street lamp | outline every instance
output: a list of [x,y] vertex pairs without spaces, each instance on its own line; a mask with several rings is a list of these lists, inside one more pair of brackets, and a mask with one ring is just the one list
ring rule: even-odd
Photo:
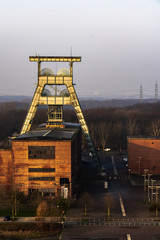
[[156,186],[156,220],[158,216],[158,196],[159,192],[158,194],[159,190],[159,186]]
[[149,169],[144,169],[144,175],[142,175],[144,178],[144,201],[146,201],[146,182],[147,182],[146,178],[148,170]]
[[154,182],[156,182],[156,180],[151,179],[151,203],[153,203],[153,192]]
[[144,192],[146,192],[146,177],[148,170],[149,169],[144,169],[144,175],[142,175],[144,178]]
[[[151,186],[149,187],[153,190],[154,189],[156,189],[156,193],[152,193],[155,194],[156,194],[156,203],[155,201],[156,205],[156,219],[157,221],[158,213],[158,208],[159,198],[158,197],[160,186],[152,186],[151,188]],[[152,183],[153,185],[153,182]]]
[[150,183],[150,177],[153,175],[148,173],[148,200],[150,203],[150,193],[149,189]]

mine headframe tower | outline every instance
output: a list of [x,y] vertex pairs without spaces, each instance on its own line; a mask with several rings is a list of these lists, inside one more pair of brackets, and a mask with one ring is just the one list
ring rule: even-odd
[[[30,106],[26,117],[23,124],[20,134],[25,133],[30,130],[36,112],[39,105],[48,105],[48,126],[54,127],[58,126],[59,127],[63,127],[63,105],[72,105],[74,108],[78,119],[83,131],[84,135],[89,147],[99,173],[102,176],[106,176],[103,172],[102,166],[95,148],[90,136],[88,128],[82,112],[82,111],[75,89],[73,83],[73,62],[81,62],[81,57],[61,57],[55,56],[57,57],[51,56],[30,56],[29,59],[32,62],[38,62],[38,81],[36,89]],[[48,68],[41,70],[41,62],[69,62],[70,66],[70,70],[61,72],[56,74],[50,72]],[[47,85],[57,90],[57,86],[66,85],[67,94],[60,94],[58,97],[57,94],[51,95],[45,88],[46,84]]]

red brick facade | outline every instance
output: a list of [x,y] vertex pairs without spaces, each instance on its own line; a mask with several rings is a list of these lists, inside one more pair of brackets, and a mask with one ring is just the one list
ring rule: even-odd
[[[71,140],[16,140],[16,139],[12,141],[12,150],[0,150],[0,184],[6,186],[7,188],[12,185],[20,191],[24,192],[26,194],[33,191],[47,192],[53,194],[57,195],[58,191],[60,194],[61,186],[61,179],[68,179],[69,193],[73,192],[74,188],[74,182],[78,173],[81,161],[81,139],[79,133],[76,133]],[[54,147],[55,153],[53,159],[29,158],[29,147],[34,147],[38,146],[39,147]]]
[[0,185],[1,189],[2,189],[6,190],[11,189],[12,181],[12,161],[13,157],[12,150],[0,150]]
[[140,175],[144,174],[144,169],[148,169],[149,172],[154,175],[159,175],[160,173],[160,139],[154,138],[128,138],[128,167],[131,174],[140,174]]

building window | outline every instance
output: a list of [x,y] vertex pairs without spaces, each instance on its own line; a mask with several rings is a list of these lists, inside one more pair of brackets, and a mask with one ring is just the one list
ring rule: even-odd
[[32,193],[38,192],[42,194],[44,195],[42,196],[55,196],[55,193],[53,192],[41,192],[41,189],[28,189],[29,193],[29,195],[34,194]]
[[53,146],[28,146],[28,158],[31,159],[55,159],[55,147]]
[[29,181],[54,181],[55,179],[55,177],[29,177]]
[[29,172],[55,172],[55,168],[29,168]]
[[60,178],[60,185],[70,184],[69,183],[69,178]]

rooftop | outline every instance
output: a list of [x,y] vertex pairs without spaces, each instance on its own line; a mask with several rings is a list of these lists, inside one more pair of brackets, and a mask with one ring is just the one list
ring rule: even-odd
[[37,128],[23,134],[18,136],[19,137],[14,138],[13,141],[16,140],[72,140],[72,139],[74,135],[80,128],[80,124],[74,123],[64,123],[65,127],[63,128],[56,128],[58,127],[50,128],[46,128],[46,124],[42,124]]
[[160,138],[160,136],[150,136],[140,135],[138,136],[129,136],[126,138],[131,139],[154,139],[157,140],[155,139],[159,140]]

